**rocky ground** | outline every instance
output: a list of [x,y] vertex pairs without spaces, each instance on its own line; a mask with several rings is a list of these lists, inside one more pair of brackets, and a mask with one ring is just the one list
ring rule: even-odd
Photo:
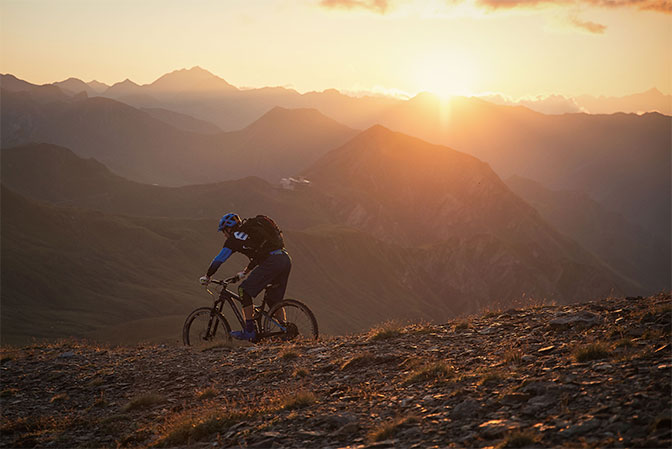
[[441,325],[382,325],[366,334],[331,338],[304,344],[269,344],[201,349],[162,346],[108,347],[72,342],[2,349],[0,395],[2,414],[0,447],[418,447],[672,447],[671,395],[672,351],[670,344],[672,305],[669,293],[647,298],[617,298],[568,306],[546,306],[493,312]]

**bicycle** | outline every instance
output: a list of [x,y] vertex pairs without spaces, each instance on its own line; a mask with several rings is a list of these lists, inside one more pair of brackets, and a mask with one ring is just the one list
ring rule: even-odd
[[[227,344],[232,342],[231,327],[222,312],[225,303],[229,304],[242,329],[244,329],[245,321],[241,311],[234,300],[240,301],[240,297],[235,293],[227,289],[228,284],[236,282],[239,278],[235,277],[223,280],[210,280],[210,284],[215,284],[222,287],[218,295],[206,286],[206,290],[214,299],[213,307],[199,307],[189,314],[183,327],[183,344],[189,346],[207,346],[219,343]],[[281,341],[287,341],[303,338],[315,341],[318,337],[318,325],[314,315],[310,309],[300,301],[292,299],[285,299],[266,311],[266,298],[264,297],[261,305],[253,308],[254,312],[253,317],[257,334],[256,338],[251,342],[256,343],[266,339],[277,339]]]

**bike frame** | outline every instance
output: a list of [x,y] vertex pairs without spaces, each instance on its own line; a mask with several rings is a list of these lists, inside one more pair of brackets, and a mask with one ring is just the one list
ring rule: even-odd
[[[240,301],[239,295],[227,289],[228,280],[222,281],[212,280],[211,282],[221,286],[222,288],[217,299],[215,299],[213,307],[213,315],[207,329],[210,329],[212,325],[212,319],[216,313],[221,315],[225,303],[229,304],[234,314],[240,325],[241,329],[245,329],[245,320],[241,311],[236,304],[234,300]],[[266,305],[266,301],[264,297],[260,306],[252,309],[262,315],[266,315],[271,322],[277,326],[282,331],[277,333],[279,334],[288,331],[283,324],[269,315],[264,309]],[[216,293],[206,287],[207,292],[214,297],[216,297]],[[270,335],[259,335],[262,337]],[[213,331],[216,332],[216,327]]]

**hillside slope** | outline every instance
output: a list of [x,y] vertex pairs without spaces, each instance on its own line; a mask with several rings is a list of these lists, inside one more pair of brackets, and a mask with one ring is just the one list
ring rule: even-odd
[[610,211],[583,192],[577,191],[551,190],[534,181],[519,177],[513,177],[504,181],[512,190],[536,209],[546,221],[565,234],[571,237],[584,247],[593,252],[618,271],[655,291],[672,287],[670,278],[671,266],[670,246],[661,245],[657,239],[644,229],[618,213]]
[[[207,219],[214,224],[225,210],[234,210],[246,216],[263,213],[273,216],[286,232],[290,251],[295,260],[290,293],[314,302],[318,312],[327,311],[326,328],[333,332],[352,332],[385,317],[446,318],[462,313],[472,312],[495,303],[506,303],[527,296],[567,301],[574,297],[594,298],[609,294],[615,286],[629,292],[638,291],[542,223],[534,211],[510,193],[487,167],[472,157],[439,146],[436,150],[455,162],[453,169],[436,164],[437,170],[459,170],[458,188],[442,191],[424,201],[429,208],[416,210],[415,221],[432,224],[432,228],[444,231],[440,224],[444,217],[435,215],[431,203],[443,194],[453,197],[453,204],[461,204],[461,212],[447,216],[446,223],[457,223],[449,233],[434,235],[420,228],[430,244],[425,248],[414,247],[413,242],[394,238],[394,221],[378,220],[382,231],[350,221],[342,214],[376,191],[357,183],[357,177],[348,175],[355,193],[355,201],[343,205],[335,201],[335,193],[316,188],[293,192],[275,189],[263,181],[251,178],[223,183],[175,188],[142,185],[116,176],[94,160],[82,160],[63,148],[45,145],[3,150],[2,177],[9,187],[25,195],[58,204],[98,210],[114,215],[182,219],[187,226],[195,226],[195,219]],[[200,265],[211,259],[213,250],[221,245],[211,227],[199,226],[188,231],[205,233],[195,245],[201,257]],[[411,151],[424,148],[417,140],[391,134],[391,152],[401,147]],[[397,210],[397,205],[387,202],[383,208],[373,207],[385,217]],[[488,222],[501,219],[503,231]],[[377,170],[365,167],[366,173],[378,177]],[[465,196],[464,192],[474,188],[477,196]],[[533,244],[529,243],[529,236],[542,236]],[[359,231],[344,229],[342,225],[359,227]],[[476,168],[460,163],[464,158]],[[505,204],[511,204],[516,207],[509,211]],[[396,200],[393,187],[388,190]],[[405,198],[409,205],[415,198]],[[414,145],[406,146],[408,138]]]
[[[26,343],[33,337],[46,338],[95,336],[102,341],[132,343],[140,341],[172,342],[179,338],[183,321],[192,309],[212,303],[197,281],[221,247],[223,240],[215,231],[216,220],[140,217],[117,215],[70,207],[57,207],[24,198],[2,187],[2,341],[6,343]],[[287,296],[300,298],[307,302],[318,317],[321,329],[327,334],[343,334],[360,330],[385,319],[426,319],[451,316],[457,312],[450,302],[438,297],[427,282],[417,287],[412,280],[421,279],[422,269],[418,258],[411,258],[405,250],[395,245],[383,243],[355,230],[327,227],[285,232],[286,243],[293,257],[294,265]],[[236,255],[218,274],[221,278],[232,275],[248,263],[244,257]],[[157,327],[137,326],[147,320],[163,322]],[[394,263],[405,259],[405,264]]]
[[[492,295],[509,300],[524,293],[555,298],[562,301],[582,295],[592,297],[613,287],[627,289],[636,288],[635,283],[622,278],[601,261],[543,221],[536,210],[516,196],[486,164],[472,156],[392,131],[380,126],[374,126],[328,154],[304,173],[313,181],[314,188],[329,199],[342,222],[384,240],[393,241],[405,246],[436,246],[438,250],[429,255],[425,267],[439,276],[438,289],[448,284],[461,289],[490,289],[483,296]],[[442,292],[450,298],[456,297],[447,290]]]
[[436,325],[389,326],[372,329],[369,333],[299,344],[215,347],[200,351],[172,346],[104,347],[82,343],[35,344],[24,348],[2,348],[2,447],[252,447],[568,447],[669,447],[672,442],[670,384],[672,353],[670,346],[671,301],[668,294],[647,298],[617,298],[563,307],[552,306],[513,309]]

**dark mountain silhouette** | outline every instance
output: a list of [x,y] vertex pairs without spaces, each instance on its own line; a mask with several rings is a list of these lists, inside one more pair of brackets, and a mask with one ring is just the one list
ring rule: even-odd
[[654,237],[640,226],[632,223],[620,214],[608,210],[584,193],[577,191],[556,191],[545,188],[542,184],[520,177],[511,177],[505,183],[518,195],[538,210],[545,220],[589,250],[596,254],[612,267],[627,277],[631,278],[653,291],[670,290],[670,246],[661,246]]
[[176,70],[161,77],[152,83],[145,86],[151,93],[167,93],[176,94],[188,92],[200,92],[208,94],[214,94],[222,92],[226,92],[237,91],[238,89],[221,78],[214,75],[210,72],[196,66],[190,69],[186,69]]
[[276,182],[303,169],[329,150],[350,138],[356,131],[339,124],[315,111],[276,110],[263,117],[260,122],[240,131],[210,135],[180,130],[124,103],[101,97],[72,99],[68,97],[63,101],[42,102],[39,95],[25,92],[13,93],[3,94],[2,111],[2,144],[4,148],[34,142],[48,142],[72,148],[79,156],[96,158],[117,173],[135,180],[166,185],[179,185],[211,182],[254,175]]
[[89,96],[97,96],[100,92],[100,91],[79,79],[72,77],[63,81],[52,83],[56,86],[60,88],[65,92],[69,93],[73,95],[84,92]]
[[147,113],[153,117],[166,123],[180,130],[204,134],[215,134],[220,133],[223,131],[212,123],[195,118],[188,115],[160,108],[141,108],[142,111]]
[[0,74],[0,87],[4,90],[13,92],[24,91],[29,91],[39,86],[20,79],[11,74]]
[[[72,101],[73,97],[71,94],[65,92],[57,86],[51,84],[37,85],[26,83],[16,79],[10,75],[2,75],[2,82],[0,85],[3,99],[8,96],[19,96],[25,98],[30,97],[35,101],[41,103],[48,103],[56,101]],[[84,98],[86,94],[82,94],[79,98]]]
[[103,92],[104,96],[113,98],[117,98],[135,95],[144,95],[146,94],[142,87],[129,79],[125,79],[125,80],[114,84],[107,89],[107,90]]
[[268,110],[276,106],[288,108],[315,108],[327,115],[355,128],[370,126],[372,117],[399,101],[393,98],[365,96],[357,98],[342,94],[334,89],[328,89],[322,92],[310,92],[301,94],[294,90],[282,87],[268,87],[245,89],[239,89],[213,74],[199,67],[177,70],[161,77],[151,84],[140,86],[128,80],[103,93],[104,96],[120,100],[139,108],[160,108],[172,110],[214,123],[223,130],[235,130],[247,126]]
[[86,84],[88,85],[95,90],[95,92],[99,94],[103,92],[109,88],[110,86],[104,83],[100,82],[96,80],[92,80]]

